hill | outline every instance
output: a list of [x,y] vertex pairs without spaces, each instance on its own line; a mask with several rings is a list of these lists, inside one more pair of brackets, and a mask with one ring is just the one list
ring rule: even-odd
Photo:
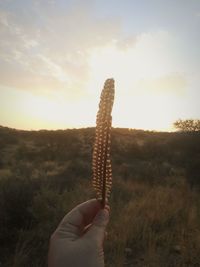
[[[134,264],[134,266],[200,266],[200,202],[199,197],[200,175],[200,133],[163,133],[129,129],[113,128],[112,133],[112,147],[111,151],[113,171],[113,187],[110,202],[112,213],[108,231],[109,237],[105,244],[105,256],[108,267]],[[6,267],[31,266],[45,266],[48,247],[49,237],[63,216],[74,206],[95,196],[91,185],[91,160],[94,137],[94,128],[49,131],[45,130],[37,131],[24,131],[0,127],[0,246],[0,262]]]

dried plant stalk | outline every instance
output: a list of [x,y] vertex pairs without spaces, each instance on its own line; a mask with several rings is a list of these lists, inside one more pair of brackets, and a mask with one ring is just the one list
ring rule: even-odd
[[111,132],[112,122],[112,118],[111,113],[114,100],[114,79],[107,79],[105,82],[104,87],[102,91],[96,121],[96,126],[95,139],[93,151],[93,160],[92,164],[93,176],[92,182],[98,198],[102,200],[102,206],[104,207],[110,195],[112,182],[112,172],[110,156]]

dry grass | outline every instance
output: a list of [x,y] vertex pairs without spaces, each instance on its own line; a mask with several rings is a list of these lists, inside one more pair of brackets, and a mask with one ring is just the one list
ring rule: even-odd
[[[197,193],[191,191],[186,184],[179,185],[172,187],[156,186],[152,187],[148,185],[128,182],[120,185],[129,197],[123,204],[123,198],[119,199],[118,203],[114,202],[111,204],[112,210],[111,222],[109,228],[109,240],[107,241],[106,248],[108,252],[107,257],[107,266],[123,266],[126,262],[126,266],[147,266],[151,267],[164,266],[200,266],[200,228],[199,224],[200,220],[200,207]],[[129,248],[128,257],[126,254],[127,248]]]
[[[200,188],[199,169],[200,135],[181,135],[173,133],[154,133],[138,131],[129,131],[125,129],[117,129],[113,131],[112,142],[113,184],[110,201],[111,215],[108,231],[108,237],[105,243],[105,251],[106,267],[200,267],[200,200],[199,196]],[[94,137],[93,129],[78,130],[30,132],[15,132],[5,130],[6,134],[0,132],[0,140],[3,148],[0,152],[0,261],[4,267],[42,267],[46,265],[49,237],[64,215],[71,210],[74,206],[95,196],[91,183],[91,160]]]

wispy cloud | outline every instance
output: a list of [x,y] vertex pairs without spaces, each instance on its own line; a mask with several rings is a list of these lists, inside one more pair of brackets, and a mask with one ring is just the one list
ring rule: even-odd
[[0,14],[0,45],[1,61],[0,68],[3,74],[0,78],[0,84],[4,85],[13,86],[23,89],[30,90],[40,90],[44,86],[44,90],[59,89],[64,87],[70,90],[72,86],[78,84],[83,86],[85,80],[88,74],[88,53],[93,46],[104,44],[114,38],[119,30],[119,26],[111,20],[105,21],[94,17],[91,1],[86,2],[76,1],[78,6],[67,6],[63,11],[56,9],[55,2],[32,1],[29,5],[26,4],[27,11],[32,19],[27,18],[27,15],[18,11],[14,13],[9,10],[9,5]]

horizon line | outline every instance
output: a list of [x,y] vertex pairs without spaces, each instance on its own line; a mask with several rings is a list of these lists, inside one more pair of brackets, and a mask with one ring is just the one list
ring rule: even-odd
[[[68,130],[78,130],[92,128],[96,128],[96,126],[93,126],[77,127],[59,128],[53,129],[54,128],[50,129],[41,128],[39,129],[31,129],[13,128],[14,127],[0,125],[0,128],[7,128],[13,130],[22,131],[26,131],[28,132],[33,131],[37,132],[42,131],[58,131],[63,130],[61,131]],[[113,129],[126,129],[130,131],[134,130],[136,131],[157,132],[168,133],[179,132],[175,129],[170,131],[168,130],[164,130],[148,129],[136,128],[126,127],[112,126]]]

